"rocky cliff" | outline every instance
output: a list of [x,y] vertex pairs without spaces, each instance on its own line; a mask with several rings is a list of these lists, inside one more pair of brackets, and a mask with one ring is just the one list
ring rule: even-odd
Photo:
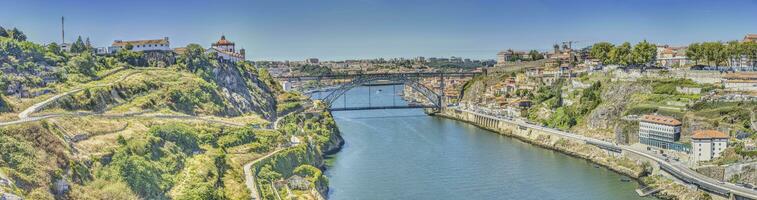
[[265,118],[271,120],[276,118],[276,98],[271,88],[258,78],[258,76],[248,71],[242,70],[233,64],[223,63],[216,67],[212,67],[212,79],[219,87],[221,96],[226,100],[230,102],[233,109],[228,111],[227,115],[240,115],[246,113],[256,113],[261,115]]
[[627,106],[632,100],[632,95],[640,93],[647,93],[651,91],[650,87],[642,85],[638,83],[630,82],[615,82],[617,83],[608,84],[601,94],[602,103],[589,114],[586,119],[587,127],[590,129],[609,129],[614,127],[616,122],[621,121],[620,118]]

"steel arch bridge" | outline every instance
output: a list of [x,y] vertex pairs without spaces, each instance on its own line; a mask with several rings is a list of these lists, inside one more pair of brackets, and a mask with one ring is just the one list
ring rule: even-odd
[[442,95],[438,94],[432,90],[425,86],[421,84],[416,80],[411,78],[405,74],[378,74],[376,75],[359,76],[355,78],[350,82],[340,85],[339,87],[331,91],[323,100],[325,102],[330,106],[340,97],[344,95],[348,91],[356,87],[382,80],[386,80],[390,81],[401,82],[410,87],[414,90],[422,94],[434,106],[423,106],[425,107],[442,108]]
[[[458,73],[383,73],[361,74],[343,74],[315,76],[289,76],[273,77],[276,79],[284,81],[305,81],[314,80],[316,81],[341,79],[350,81],[338,85],[325,91],[328,94],[321,100],[328,106],[330,111],[359,110],[388,109],[423,108],[432,108],[439,111],[444,105],[444,94],[445,88],[444,77],[473,77],[482,73],[466,72],[460,72]],[[369,107],[353,107],[335,108],[331,106],[341,97],[345,96],[348,91],[354,88],[366,85],[370,85],[378,81],[390,81],[394,83],[401,83],[412,88],[415,91],[419,93],[428,100],[429,104],[420,105],[414,104],[402,106],[371,106],[369,101]],[[439,82],[440,90],[437,92],[420,83],[420,80],[426,78],[436,78]],[[370,98],[370,90],[369,92],[369,100]]]

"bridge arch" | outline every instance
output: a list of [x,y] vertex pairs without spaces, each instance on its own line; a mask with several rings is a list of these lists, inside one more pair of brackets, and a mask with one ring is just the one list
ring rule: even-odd
[[373,74],[366,76],[357,76],[350,82],[342,84],[337,88],[331,91],[326,97],[322,99],[329,107],[340,97],[342,96],[348,91],[356,87],[376,81],[383,80],[387,80],[392,81],[401,82],[410,87],[414,90],[422,94],[427,99],[437,108],[442,108],[441,96],[435,92],[431,89],[420,83],[416,80],[403,74]]

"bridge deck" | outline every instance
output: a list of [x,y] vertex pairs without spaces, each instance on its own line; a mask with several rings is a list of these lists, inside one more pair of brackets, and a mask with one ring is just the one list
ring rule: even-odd
[[409,105],[405,106],[375,106],[355,107],[349,107],[331,108],[328,110],[333,111],[341,111],[360,110],[372,110],[393,109],[404,109],[425,108],[435,108],[435,106],[431,105]]

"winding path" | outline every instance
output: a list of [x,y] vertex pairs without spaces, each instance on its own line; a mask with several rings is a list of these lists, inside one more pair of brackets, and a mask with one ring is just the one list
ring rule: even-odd
[[120,82],[137,73],[136,71],[131,73],[127,74],[122,77],[116,81],[104,84],[100,84],[89,87],[83,88],[78,88],[62,93],[56,95],[41,102],[35,104],[27,108],[23,111],[18,114],[19,120],[23,120],[29,118],[29,116],[35,112],[39,111],[39,110],[61,98],[83,90],[85,89],[110,86]]
[[[286,148],[281,148],[269,153],[264,156],[254,160],[244,165],[243,168],[245,176],[245,183],[251,193],[251,199],[256,200],[261,199],[258,191],[256,185],[256,179],[255,174],[252,173],[251,167],[256,163],[277,153]],[[302,108],[297,110],[286,114],[282,116],[275,120],[273,126],[275,131],[278,128],[279,121],[285,118],[289,115],[298,113],[304,110],[305,106]]]
[[259,192],[257,191],[256,182],[256,178],[251,169],[252,165],[273,155],[284,149],[285,148],[280,148],[248,163],[243,166],[245,177],[245,183],[251,193],[251,199],[256,200],[260,200]]

